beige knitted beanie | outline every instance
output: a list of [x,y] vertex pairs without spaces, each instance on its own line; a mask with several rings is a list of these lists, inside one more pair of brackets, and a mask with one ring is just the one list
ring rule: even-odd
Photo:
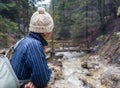
[[40,7],[39,7],[37,11],[34,13],[33,14],[31,18],[30,23],[29,31],[37,33],[45,33],[52,32],[54,25],[53,20],[49,13],[46,12],[44,8]]

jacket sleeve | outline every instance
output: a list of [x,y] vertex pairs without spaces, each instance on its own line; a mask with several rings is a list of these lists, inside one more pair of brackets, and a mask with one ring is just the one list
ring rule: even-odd
[[45,55],[43,51],[43,48],[41,44],[37,42],[33,42],[35,43],[30,44],[30,46],[28,46],[27,53],[27,58],[26,62],[31,70],[30,78],[33,83],[34,83],[37,88],[39,88],[40,86],[40,88],[44,86],[49,82],[51,74],[51,71],[48,67],[47,63],[45,59]]

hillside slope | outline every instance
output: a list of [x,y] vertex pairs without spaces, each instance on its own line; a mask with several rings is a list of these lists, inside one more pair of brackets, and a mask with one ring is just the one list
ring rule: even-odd
[[107,35],[104,35],[104,40],[102,41],[104,41],[102,46],[101,47],[98,52],[99,55],[105,57],[103,58],[109,61],[107,62],[115,62],[113,61],[119,58],[120,58],[119,56],[120,54],[120,18],[116,18],[116,19],[110,22],[106,25]]

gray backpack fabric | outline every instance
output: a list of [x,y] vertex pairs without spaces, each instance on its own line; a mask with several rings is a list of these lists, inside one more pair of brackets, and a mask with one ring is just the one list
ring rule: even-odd
[[8,59],[5,55],[3,56],[1,56],[0,59],[0,88],[19,88],[20,87],[18,78],[16,76],[14,72]]
[[1,56],[0,57],[0,88],[20,88],[20,86],[24,83],[28,81],[29,80],[18,80],[18,79],[13,69],[7,56],[11,50],[13,50],[17,47],[19,43],[22,39],[21,40],[16,43],[16,44],[9,48],[6,54]]

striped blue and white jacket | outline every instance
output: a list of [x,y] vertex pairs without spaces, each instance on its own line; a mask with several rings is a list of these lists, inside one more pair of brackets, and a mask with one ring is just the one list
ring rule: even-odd
[[49,82],[51,74],[51,71],[48,66],[46,61],[43,47],[48,44],[47,43],[42,37],[43,36],[39,36],[41,35],[36,33],[30,32],[29,34],[24,37],[24,38],[19,44],[16,48],[12,57],[11,61],[10,61],[14,71],[15,71],[16,74],[19,80],[23,80],[30,79],[34,84],[37,88],[43,88],[43,86],[44,86]]

